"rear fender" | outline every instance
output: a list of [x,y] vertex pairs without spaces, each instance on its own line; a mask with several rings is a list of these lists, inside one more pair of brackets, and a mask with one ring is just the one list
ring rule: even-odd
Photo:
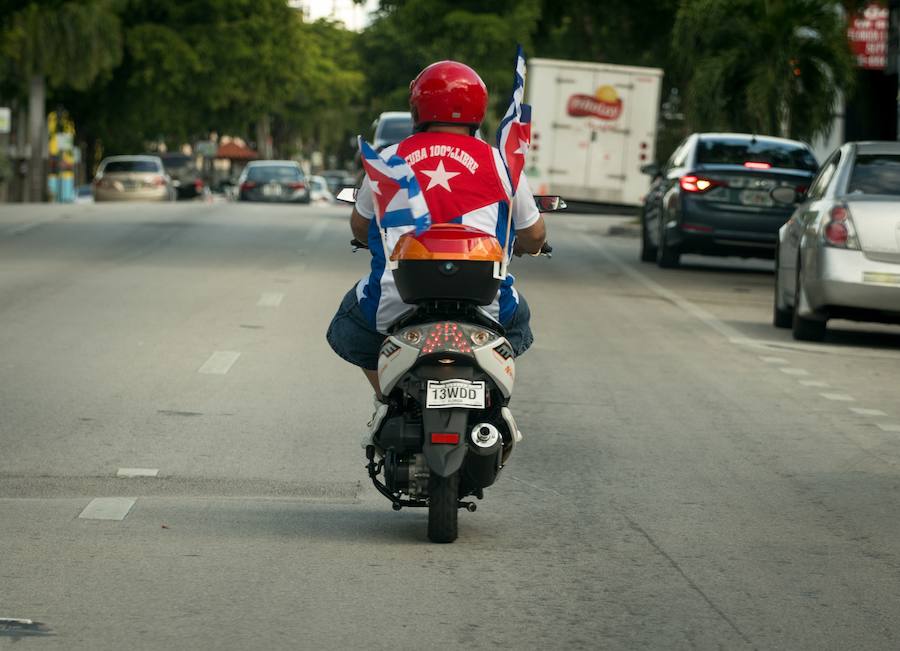
[[[467,445],[468,409],[449,408],[445,409],[422,409],[424,435],[423,450],[429,469],[433,474],[443,477],[448,477],[459,470],[465,457]],[[443,434],[458,434],[457,443],[432,443],[432,437],[434,433]]]

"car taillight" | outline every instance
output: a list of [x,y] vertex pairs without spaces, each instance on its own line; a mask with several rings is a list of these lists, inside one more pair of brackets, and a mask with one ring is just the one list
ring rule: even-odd
[[298,189],[303,189],[306,187],[304,182],[292,182],[287,184],[287,187],[291,189],[297,190]]
[[823,235],[826,246],[849,249],[858,250],[859,246],[854,227],[850,217],[849,209],[844,205],[838,204],[833,207],[829,214],[829,220],[823,224]]
[[680,186],[684,191],[692,193],[702,193],[710,190],[718,186],[724,185],[724,183],[700,176],[692,175],[686,175],[679,179]]
[[748,161],[743,164],[745,168],[764,170],[769,169],[772,167],[770,163],[764,162]]
[[202,190],[204,186],[204,184],[202,180],[198,178],[196,179],[195,179],[193,184],[195,188],[198,192]]
[[242,191],[246,191],[255,188],[257,185],[257,183],[252,181],[245,181],[245,182],[241,184],[240,189]]
[[165,178],[161,176],[157,176],[153,178],[152,182],[154,186],[161,187],[166,185],[166,183]]

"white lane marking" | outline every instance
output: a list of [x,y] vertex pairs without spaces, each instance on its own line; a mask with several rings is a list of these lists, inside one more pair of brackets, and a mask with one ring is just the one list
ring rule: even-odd
[[137,500],[130,498],[115,497],[117,498],[97,498],[91,501],[85,508],[78,517],[82,519],[109,520],[123,520],[128,514]]
[[816,380],[800,380],[799,383],[804,386],[810,387],[825,388],[831,386],[827,382]]
[[882,432],[900,432],[900,426],[895,423],[875,423]]
[[158,469],[143,468],[119,468],[116,474],[117,477],[125,478],[148,477],[158,477],[159,471]]
[[850,407],[850,411],[856,414],[863,416],[888,416],[885,412],[877,409],[873,409]]
[[240,356],[241,352],[227,351],[216,351],[210,357],[198,370],[199,373],[210,374],[227,374],[230,369]]
[[308,242],[316,242],[321,238],[325,231],[329,226],[331,222],[324,220],[320,220],[313,225],[306,234],[305,241]]
[[843,401],[847,402],[854,401],[856,400],[851,396],[846,394],[826,393],[820,393],[821,396],[829,400],[836,401]]
[[263,293],[258,301],[257,306],[264,307],[279,307],[284,298],[284,293],[271,292],[269,293]]
[[760,356],[761,360],[767,363],[774,364],[788,364],[788,360],[780,357]]
[[789,375],[800,376],[805,376],[810,374],[808,370],[797,368],[781,368],[780,371],[784,373]]
[[584,240],[588,245],[594,248],[609,262],[621,271],[663,298],[667,300],[721,334],[730,340],[746,340],[745,336],[739,331],[724,323],[710,313],[657,283],[640,272],[621,261],[617,258],[598,242],[588,238]]

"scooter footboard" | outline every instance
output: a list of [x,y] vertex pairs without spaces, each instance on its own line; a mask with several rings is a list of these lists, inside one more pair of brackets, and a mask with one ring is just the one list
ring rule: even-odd
[[467,451],[466,439],[469,413],[468,409],[456,408],[426,409],[422,410],[424,436],[423,451],[428,467],[433,474],[444,477],[448,477],[460,469]]

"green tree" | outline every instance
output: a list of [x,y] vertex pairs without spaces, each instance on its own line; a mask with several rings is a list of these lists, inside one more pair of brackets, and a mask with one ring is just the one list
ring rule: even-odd
[[29,139],[31,150],[29,169],[28,198],[39,201],[43,195],[44,179],[42,153],[46,138],[45,129],[47,87],[83,90],[116,66],[121,58],[122,47],[119,22],[109,3],[103,0],[67,2],[49,0],[42,2],[7,2],[0,37],[6,66],[6,76],[29,93]]
[[846,21],[837,4],[811,0],[683,0],[677,15],[674,32],[673,47],[686,82],[685,110],[689,125],[695,130],[737,130],[810,140],[831,128],[837,99],[852,86],[854,68],[846,36]]

